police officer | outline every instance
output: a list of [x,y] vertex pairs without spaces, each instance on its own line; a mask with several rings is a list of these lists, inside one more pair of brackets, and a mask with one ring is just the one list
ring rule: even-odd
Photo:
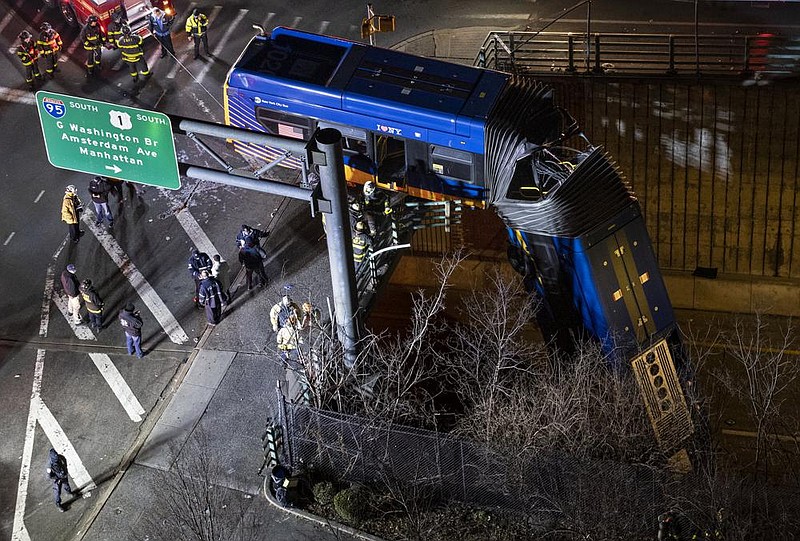
[[156,7],[149,17],[149,27],[151,32],[161,45],[161,53],[160,58],[165,57],[168,51],[174,58],[175,54],[170,33],[170,29],[175,19]]
[[90,327],[94,328],[98,334],[102,331],[102,315],[104,303],[92,284],[91,280],[86,279],[81,283],[80,290],[81,296],[87,309]]
[[40,35],[36,44],[39,58],[43,65],[45,72],[52,78],[54,78],[54,72],[59,71],[58,62],[58,55],[62,47],[62,41],[58,32],[54,30],[49,22],[43,22],[40,28]]
[[16,53],[25,70],[25,75],[26,81],[31,90],[35,90],[35,85],[37,80],[41,80],[41,76],[38,67],[38,61],[36,43],[34,42],[32,34],[29,31],[25,30],[19,34],[20,43],[18,46]]
[[60,512],[64,512],[68,509],[62,505],[61,498],[61,492],[62,486],[69,495],[75,494],[78,491],[73,491],[69,483],[67,462],[65,457],[61,455],[52,448],[49,451],[49,460],[46,472],[53,484],[55,503]]
[[101,62],[101,48],[106,39],[98,18],[96,15],[90,15],[87,19],[86,25],[82,29],[79,39],[87,53],[87,59],[85,65],[87,70],[86,77],[91,77],[96,73],[95,70],[99,70]]
[[111,18],[111,22],[108,24],[106,32],[106,47],[110,49],[116,49],[119,47],[118,42],[122,35],[122,28],[126,21],[123,13],[120,9],[112,13]]
[[122,27],[122,36],[117,43],[120,50],[123,61],[128,65],[130,74],[134,82],[138,82],[138,75],[145,77],[151,75],[144,57],[143,43],[143,39],[140,35],[132,33],[131,27],[125,24]]
[[198,296],[199,302],[205,309],[207,320],[210,325],[215,325],[220,322],[221,317],[222,307],[227,303],[227,299],[219,283],[215,278],[211,276],[209,270],[203,270],[200,275],[201,279]]
[[191,248],[190,251],[191,255],[188,264],[188,269],[195,283],[195,292],[193,300],[195,304],[195,307],[200,308],[199,299],[199,294],[200,284],[202,280],[201,273],[206,270],[210,273],[212,266],[212,262],[209,256],[205,253],[200,251],[196,248]]
[[198,59],[200,56],[199,52],[200,48],[200,42],[202,41],[206,55],[210,56],[208,45],[207,30],[209,23],[208,18],[196,7],[190,16],[187,20],[185,28],[186,32],[190,34],[189,39],[194,41],[194,59]]
[[260,239],[269,237],[268,233],[251,227],[246,224],[243,224],[240,231],[237,235],[236,240],[237,248],[241,248],[250,243],[256,246],[260,245]]

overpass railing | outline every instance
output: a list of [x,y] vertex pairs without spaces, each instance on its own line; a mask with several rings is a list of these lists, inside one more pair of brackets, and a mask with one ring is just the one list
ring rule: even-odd
[[474,65],[518,74],[547,72],[634,75],[689,75],[774,77],[791,76],[800,73],[800,39],[768,34],[750,35],[703,35],[584,33],[511,31],[495,31],[488,34],[474,61]]

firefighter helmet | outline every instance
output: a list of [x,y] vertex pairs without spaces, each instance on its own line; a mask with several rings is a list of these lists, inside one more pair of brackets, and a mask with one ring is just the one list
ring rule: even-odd
[[40,27],[40,32],[45,33],[45,32],[49,32],[53,29],[52,28],[51,24],[48,22],[43,22]]
[[372,195],[375,191],[376,189],[376,185],[374,181],[367,181],[363,186],[363,191],[364,195],[368,196]]
[[125,36],[130,36],[132,31],[131,27],[127,24],[123,24],[121,27],[121,33]]
[[355,225],[355,228],[357,232],[363,232],[367,230],[366,224],[362,221],[357,221]]
[[87,19],[87,23],[91,25],[99,22],[99,18],[95,15],[90,15]]
[[32,38],[32,34],[27,30],[23,30],[19,35],[19,39],[24,43],[31,40]]

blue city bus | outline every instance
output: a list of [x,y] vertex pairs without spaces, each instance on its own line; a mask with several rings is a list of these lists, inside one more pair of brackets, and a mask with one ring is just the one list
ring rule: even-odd
[[[565,348],[587,335],[600,340],[612,366],[633,368],[643,387],[653,425],[662,421],[664,438],[680,441],[692,429],[672,363],[681,364],[680,344],[672,308],[642,216],[638,201],[613,160],[600,147],[591,144],[571,117],[554,103],[553,88],[539,82],[494,71],[455,64],[278,26],[270,34],[254,36],[229,72],[225,87],[226,123],[240,128],[309,140],[317,128],[332,127],[342,132],[347,182],[358,185],[372,179],[380,188],[428,201],[459,200],[467,206],[495,209],[507,225],[511,265],[522,274],[527,288],[541,300],[540,325],[547,336]],[[237,152],[268,161],[282,155],[282,150],[234,141]],[[282,165],[299,168],[300,163],[286,159]]]

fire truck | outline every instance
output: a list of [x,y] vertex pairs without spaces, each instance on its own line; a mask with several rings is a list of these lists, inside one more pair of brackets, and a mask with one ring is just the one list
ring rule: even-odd
[[89,15],[96,15],[99,19],[101,27],[105,30],[111,21],[111,17],[114,12],[121,11],[134,32],[144,36],[149,34],[148,25],[148,14],[155,8],[159,8],[170,15],[174,15],[175,11],[172,0],[43,0],[46,5],[58,8],[66,22],[73,26],[84,25]]

